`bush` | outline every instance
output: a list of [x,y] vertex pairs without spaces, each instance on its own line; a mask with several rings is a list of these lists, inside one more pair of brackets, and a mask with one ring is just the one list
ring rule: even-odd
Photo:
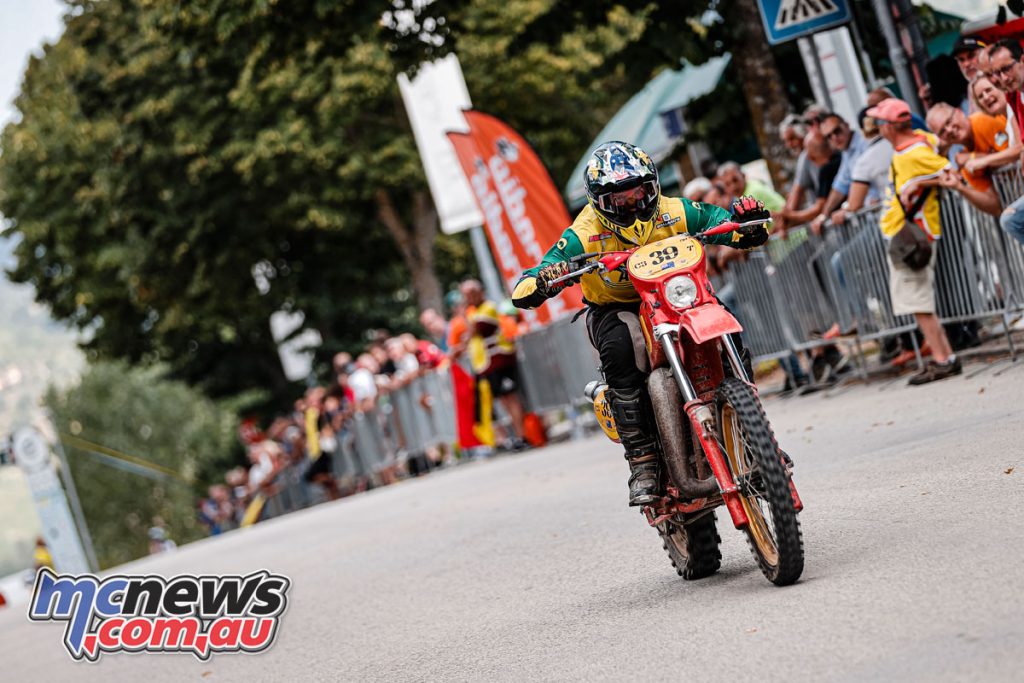
[[164,379],[161,368],[136,369],[122,363],[102,362],[90,366],[76,386],[62,393],[51,388],[44,400],[54,414],[101,567],[106,568],[143,556],[148,552],[147,531],[156,516],[162,519],[169,536],[180,544],[205,535],[194,514],[196,498],[203,493],[202,473],[222,469],[238,446],[234,438],[237,418],[185,383]]

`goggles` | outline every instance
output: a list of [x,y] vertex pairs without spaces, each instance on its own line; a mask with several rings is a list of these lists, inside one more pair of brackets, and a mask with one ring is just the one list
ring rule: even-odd
[[638,218],[646,220],[650,218],[657,205],[659,194],[658,182],[652,180],[648,180],[635,187],[621,191],[604,193],[596,197],[597,207],[610,219],[618,224],[625,225],[631,224]]

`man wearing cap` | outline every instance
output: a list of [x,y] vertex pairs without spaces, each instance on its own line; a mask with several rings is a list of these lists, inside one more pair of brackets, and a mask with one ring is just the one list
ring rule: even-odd
[[929,129],[936,132],[941,142],[950,147],[957,146],[961,149],[953,159],[961,171],[964,188],[962,192],[966,199],[981,210],[993,216],[999,216],[1001,206],[988,171],[984,169],[971,173],[965,166],[967,161],[981,155],[986,155],[1006,149],[1009,139],[1005,132],[1006,116],[993,117],[983,112],[976,112],[968,117],[961,110],[941,101],[930,108],[927,117]]
[[[934,136],[913,131],[909,106],[902,100],[888,98],[865,113],[878,122],[881,134],[893,147],[890,194],[880,225],[883,234],[890,239],[899,232],[908,217],[934,241],[941,236],[940,211],[937,189],[952,174],[950,162],[937,152],[938,142]],[[962,370],[959,359],[953,354],[948,338],[937,317],[934,286],[935,253],[933,249],[931,262],[922,270],[914,271],[902,263],[895,263],[890,259],[890,291],[894,315],[914,315],[919,327],[932,351],[932,359],[924,370],[910,379],[910,385],[919,385],[960,374]],[[905,214],[919,198],[922,191],[928,193],[919,210],[912,217]]]
[[[965,80],[968,84],[981,74],[978,61],[986,44],[974,37],[959,36],[954,45],[952,51],[952,56],[956,62]],[[965,87],[958,107],[965,113],[973,113],[976,109],[975,104],[968,95]],[[919,89],[919,96],[926,105],[930,105],[934,103],[930,84],[926,83]]]
[[956,61],[965,79],[969,83],[975,79],[980,73],[978,63],[979,56],[986,45],[986,44],[976,38],[970,37],[960,36],[953,46],[952,55]]
[[[1006,93],[1007,103],[1013,114],[1013,124],[1017,133],[1017,139],[1021,141],[1021,122],[1024,115],[1024,102],[1021,91],[1024,86],[1024,53],[1019,43],[1013,39],[999,41],[988,49],[988,75],[997,88]],[[1024,244],[1024,195],[1006,207],[1000,217],[1001,227],[1019,242]]]

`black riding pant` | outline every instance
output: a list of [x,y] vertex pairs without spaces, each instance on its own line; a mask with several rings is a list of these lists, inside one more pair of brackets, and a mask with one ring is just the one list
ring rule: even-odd
[[598,352],[605,379],[610,389],[628,392],[645,387],[649,366],[638,315],[640,303],[590,306],[587,317],[587,327],[591,342]]

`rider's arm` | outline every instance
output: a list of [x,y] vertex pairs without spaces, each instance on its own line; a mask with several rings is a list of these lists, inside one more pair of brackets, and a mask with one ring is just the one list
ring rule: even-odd
[[[698,234],[732,219],[731,213],[727,210],[712,204],[699,203],[684,200],[684,207],[687,226],[687,231],[691,234]],[[768,238],[768,231],[766,226],[762,225],[752,234],[744,235],[737,231],[707,238],[708,243],[743,249],[750,249],[764,244]]]
[[527,309],[534,308],[540,305],[548,298],[545,294],[538,290],[536,277],[539,270],[546,266],[566,261],[570,258],[584,253],[584,247],[574,230],[570,227],[565,230],[559,240],[548,249],[541,262],[535,267],[525,270],[514,291],[512,297],[513,304],[519,308]]

